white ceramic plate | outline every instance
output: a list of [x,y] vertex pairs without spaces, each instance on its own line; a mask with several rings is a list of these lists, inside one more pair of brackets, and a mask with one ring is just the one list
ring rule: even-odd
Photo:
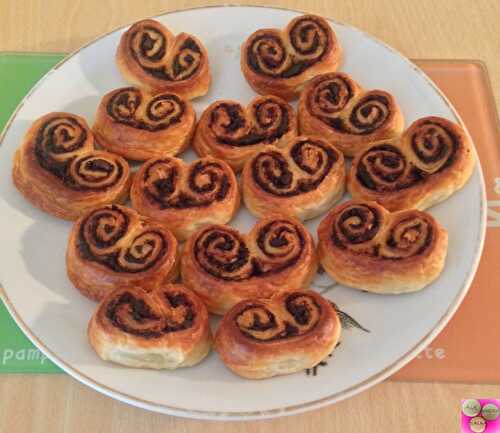
[[[430,211],[449,231],[449,253],[443,274],[434,284],[417,294],[394,296],[374,295],[338,286],[326,293],[342,309],[372,332],[368,333],[355,329],[345,330],[342,343],[326,366],[318,368],[317,375],[302,373],[261,381],[244,380],[232,374],[213,353],[197,367],[170,372],[126,368],[100,361],[87,342],[86,325],[96,305],[80,295],[71,285],[66,276],[64,256],[70,223],[53,218],[32,207],[14,188],[10,179],[12,157],[25,132],[34,119],[50,111],[66,111],[85,116],[92,124],[95,110],[102,95],[112,89],[125,85],[114,63],[114,56],[123,28],[91,43],[67,58],[40,81],[19,107],[5,132],[0,150],[0,227],[3,247],[0,251],[0,281],[3,285],[6,305],[24,332],[51,360],[82,382],[112,397],[151,410],[194,418],[229,419],[251,419],[277,416],[309,410],[340,400],[366,389],[398,370],[428,344],[446,324],[465,295],[476,268],[483,244],[485,221],[485,201],[483,181],[479,165],[465,188]],[[175,33],[186,31],[194,33],[206,44],[210,57],[213,81],[209,94],[194,103],[198,114],[212,101],[222,98],[234,98],[246,103],[255,95],[242,77],[239,66],[239,46],[245,38],[258,28],[283,26],[298,13],[291,11],[253,7],[213,7],[171,13],[157,18]],[[460,122],[454,109],[429,79],[413,64],[389,47],[358,30],[344,24],[331,22],[346,53],[341,70],[351,74],[366,88],[383,88],[393,93],[402,107],[407,123],[426,115],[438,115]],[[231,225],[246,230],[253,225],[254,219],[243,207]],[[306,225],[315,234],[320,217]],[[328,283],[322,275],[315,284]],[[194,156],[190,150],[185,156],[190,160]]]

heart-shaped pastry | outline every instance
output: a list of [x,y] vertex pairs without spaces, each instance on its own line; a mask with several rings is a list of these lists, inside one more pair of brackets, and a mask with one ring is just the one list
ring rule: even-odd
[[283,148],[268,146],[255,154],[245,165],[242,177],[242,187],[245,204],[252,213],[258,217],[262,217],[270,213],[279,212],[304,220],[312,218],[326,211],[343,196],[345,185],[344,155],[326,141],[316,137],[299,136]]
[[100,145],[110,151],[130,159],[143,161],[151,158],[177,154],[185,150],[190,143],[195,127],[196,115],[191,103],[174,94],[168,93],[162,93],[151,95],[137,88],[128,87],[114,90],[105,95],[101,101],[96,114],[93,130]]
[[253,99],[245,109],[238,101],[228,100],[220,100],[213,103],[204,111],[197,126],[193,142],[193,147],[200,156],[212,155],[228,162],[235,171],[241,170],[246,160],[257,151],[270,144],[281,147],[297,135],[297,121],[292,106],[276,96],[261,96]]
[[412,208],[423,210],[444,200],[464,185],[472,174],[475,162],[470,138],[460,126],[446,119],[438,117],[425,117],[414,122],[400,138],[387,142],[380,142],[360,152],[353,160],[348,177],[348,189],[353,198],[376,201],[391,211]]
[[89,209],[108,203],[118,203],[124,201],[128,194],[130,183],[130,172],[128,163],[120,156],[107,152],[94,150],[94,137],[86,122],[82,117],[62,112],[53,112],[43,116],[35,121],[28,130],[21,145],[15,154],[12,174],[14,183],[18,190],[34,205],[46,212],[57,217],[72,220],[77,218]]
[[294,18],[283,30],[277,29],[261,29],[256,31],[242,44],[241,53],[241,69],[247,81],[254,90],[261,94],[271,94],[279,96],[287,100],[293,99],[306,81],[319,74],[329,71],[334,71],[339,67],[342,56],[342,50],[335,34],[326,20],[321,17],[313,15],[305,15]]
[[181,285],[167,284],[154,289],[149,293],[136,286],[120,288],[108,293],[100,303],[89,323],[88,330],[89,341],[96,352],[103,360],[112,361],[126,366],[157,369],[173,369],[192,366],[202,361],[210,350],[212,341],[207,309],[201,300],[191,291]]
[[234,173],[228,164],[221,160],[209,156],[187,164],[178,158],[170,157],[164,157],[150,160],[143,164],[135,175],[130,194],[133,206],[140,214],[148,216],[170,229],[178,239],[183,240],[200,227],[209,224],[224,224],[230,221],[239,208],[240,198],[237,181]]
[[200,229],[189,238],[185,246],[181,261],[181,274],[183,283],[201,296],[210,312],[221,315],[238,302],[248,298],[269,298],[278,292],[285,290],[290,291],[308,287],[317,270],[317,262],[313,240],[309,232],[297,220],[279,215],[272,215],[258,221],[249,234],[242,234],[229,226],[213,225]]
[[372,90],[366,91],[348,75],[344,73],[328,73],[316,77],[306,84],[300,96],[298,111],[300,130],[302,134],[316,134],[330,141],[347,156],[353,156],[363,147],[377,141],[394,138],[400,135],[404,127],[404,120],[403,115],[394,97],[388,92],[381,90]]
[[162,286],[165,282],[172,281],[177,275],[177,240],[164,226],[147,220],[132,209],[116,205],[108,205],[93,209],[76,221],[71,231],[66,254],[67,272],[70,280],[81,293],[93,300],[100,300],[108,293],[116,288],[137,285],[149,291]]
[[150,19],[145,19],[134,24],[122,35],[116,56],[117,66],[126,80],[153,93],[164,91],[175,93],[187,99],[192,99],[207,93],[211,79],[208,56],[206,49],[200,41],[193,35],[182,33],[175,36],[164,26],[157,21]]
[[325,359],[335,349],[341,333],[341,325],[338,315],[330,302],[317,293],[310,291],[302,292],[283,292],[270,299],[247,299],[237,304],[225,315],[218,328],[215,339],[215,348],[226,365],[237,374],[246,378],[258,379],[297,372],[315,366]]
[[345,202],[333,209],[321,222],[318,229],[318,257],[325,271],[337,282],[358,289],[379,293],[399,293],[417,291],[428,285],[438,277],[444,267],[448,242],[447,232],[430,214],[413,209],[390,213],[376,202],[358,201]]

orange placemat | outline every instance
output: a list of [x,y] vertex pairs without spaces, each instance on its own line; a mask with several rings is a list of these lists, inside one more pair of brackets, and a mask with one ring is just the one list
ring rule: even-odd
[[420,60],[416,62],[435,82],[451,101],[463,119],[476,145],[485,179],[488,203],[488,220],[485,244],[478,270],[467,295],[457,312],[446,327],[432,343],[416,358],[391,378],[398,380],[500,383],[500,280],[497,275],[500,264],[500,139],[498,117],[486,68],[484,64],[478,61],[446,61]]

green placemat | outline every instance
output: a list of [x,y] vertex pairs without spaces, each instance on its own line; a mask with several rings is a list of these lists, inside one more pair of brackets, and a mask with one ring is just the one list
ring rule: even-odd
[[[2,130],[13,111],[22,99],[38,80],[53,66],[65,56],[61,54],[38,54],[0,53],[0,130]],[[63,372],[45,357],[24,335],[14,322],[4,305],[0,301],[0,373],[58,373]]]

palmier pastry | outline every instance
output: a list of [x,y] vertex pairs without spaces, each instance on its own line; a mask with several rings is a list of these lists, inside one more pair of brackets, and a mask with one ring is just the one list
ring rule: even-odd
[[245,165],[242,178],[242,185],[244,200],[247,207],[256,217],[262,217],[270,213],[279,212],[304,220],[312,218],[326,211],[343,195],[345,186],[345,172],[343,155],[334,146],[319,138],[315,137],[300,136],[281,149],[274,146],[267,146],[252,157]]
[[15,186],[31,203],[45,212],[57,217],[72,220],[77,218],[90,208],[109,203],[118,203],[124,201],[128,195],[130,184],[130,172],[128,164],[122,157],[108,152],[95,150],[93,135],[84,119],[73,114],[58,112],[52,112],[36,120],[28,130],[20,147],[15,154],[12,175]]
[[290,291],[308,287],[317,270],[317,260],[312,236],[297,220],[279,215],[272,215],[259,221],[248,234],[242,234],[233,228],[222,225],[211,225],[199,230],[188,239],[181,260],[181,274],[183,283],[198,293],[205,302],[210,312],[221,315],[242,299],[253,298],[263,299],[285,290]]
[[347,286],[378,293],[400,293],[417,291],[428,285],[437,278],[443,269],[447,252],[448,238],[446,231],[430,214],[413,209],[390,213],[375,202],[361,201],[349,201],[334,208],[322,221],[318,229],[318,256],[325,271],[336,281]]
[[161,225],[147,221],[131,208],[115,205],[108,205],[93,209],[76,221],[70,234],[66,255],[66,262],[69,279],[82,294],[94,300],[100,300],[113,289],[126,286],[137,285],[148,291],[155,289],[172,280],[177,276],[177,241],[173,235]]
[[190,143],[195,127],[196,115],[191,103],[174,94],[168,93],[161,93],[154,95],[150,95],[137,88],[129,87],[115,90],[105,95],[98,108],[93,130],[100,145],[110,151],[121,155],[129,159],[142,161],[155,157],[170,155],[175,155],[185,150]]
[[149,293],[136,286],[121,288],[109,292],[100,303],[89,323],[88,330],[89,341],[98,355],[104,360],[132,367],[159,369],[173,369],[192,366],[203,360],[210,350],[212,340],[208,317],[208,312],[204,304],[193,292],[181,285],[167,284],[156,288]]
[[240,198],[237,181],[234,172],[227,163],[209,156],[195,161],[188,165],[180,159],[172,157],[165,157],[150,160],[143,164],[135,176],[130,193],[133,207],[141,214],[148,216],[170,229],[178,239],[184,240],[193,232],[205,224],[224,224],[230,221],[239,208]]
[[117,66],[126,80],[152,93],[163,92],[172,92],[189,100],[206,94],[210,85],[211,77],[207,51],[201,42],[193,35],[182,33],[175,36],[164,26],[156,20],[147,19],[138,22],[133,25],[122,35],[116,55]]
[[304,134],[316,134],[330,141],[347,156],[354,156],[363,147],[373,142],[396,137],[402,133],[404,126],[404,120],[403,115],[394,97],[388,92],[381,90],[364,91],[350,76],[344,73],[328,73],[316,77],[309,82],[301,93],[298,109],[300,131]]
[[239,102],[230,100],[220,100],[213,103],[204,111],[197,126],[193,142],[196,152],[201,156],[212,155],[228,162],[235,171],[241,170],[247,159],[266,145],[274,145],[281,147],[297,135],[297,119],[292,107],[282,99],[274,96],[261,96],[253,99],[245,109]]
[[258,93],[276,95],[288,100],[293,99],[298,93],[305,82],[318,74],[336,70],[340,64],[342,56],[342,50],[335,34],[326,20],[318,16],[312,15],[305,15],[294,18],[283,30],[277,29],[260,29],[253,33],[243,44],[241,50],[241,69],[250,86]]
[[258,379],[297,372],[315,366],[325,359],[334,349],[340,337],[341,325],[338,315],[330,302],[317,293],[310,291],[283,292],[270,299],[252,299],[244,300],[233,307],[223,318],[217,330],[215,341],[215,348],[226,365],[238,375],[251,379]]
[[405,132],[402,137],[391,142],[378,143],[359,153],[352,163],[348,178],[348,189],[354,198],[376,201],[390,211],[411,208],[423,210],[444,200],[464,185],[473,172],[475,161],[469,137],[461,127],[446,119],[438,117],[427,117],[415,121]]

